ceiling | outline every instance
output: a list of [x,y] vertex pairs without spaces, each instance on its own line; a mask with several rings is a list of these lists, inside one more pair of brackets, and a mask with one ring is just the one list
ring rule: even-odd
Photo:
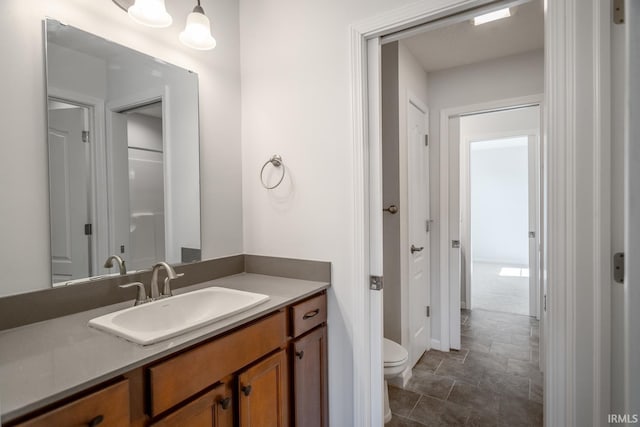
[[511,17],[476,26],[469,20],[425,32],[402,41],[419,61],[427,72],[435,71],[479,62],[543,48],[544,44],[544,16],[542,0],[535,0],[530,2],[511,8]]

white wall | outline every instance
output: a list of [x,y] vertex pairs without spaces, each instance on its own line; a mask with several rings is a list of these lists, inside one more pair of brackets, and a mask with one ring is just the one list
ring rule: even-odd
[[[408,227],[407,212],[408,204],[407,159],[408,145],[408,109],[409,95],[414,96],[426,106],[428,98],[427,75],[417,60],[402,41],[384,46],[383,67],[395,67],[395,81],[388,81],[383,77],[383,84],[396,85],[388,90],[397,100],[383,100],[383,173],[383,206],[394,204],[401,210],[395,215],[385,213],[383,218],[384,234],[384,275],[385,279],[384,298],[384,332],[386,337],[400,343],[408,348],[410,336],[409,332],[408,267]],[[386,117],[393,115],[397,117]]]
[[470,160],[471,224],[471,253],[473,262],[484,262],[510,264],[523,266],[528,265],[528,238],[527,234],[529,223],[528,200],[528,138],[526,137],[507,140],[471,142]]
[[[79,0],[33,0],[28,5],[18,0],[5,0],[0,3],[0,55],[3,59],[1,88],[6,101],[0,109],[0,128],[3,132],[3,154],[0,158],[0,234],[3,240],[0,255],[3,278],[0,293],[9,294],[50,286],[47,155],[46,150],[45,100],[42,21],[46,16],[59,20],[198,73],[199,77],[202,231],[203,257],[209,258],[242,252],[242,197],[240,139],[240,100],[238,2],[234,0],[203,1],[204,10],[212,17],[213,30],[219,46],[212,51],[201,52],[185,48],[178,40],[178,35],[192,6],[178,0],[167,0],[167,7],[174,18],[173,26],[161,30],[144,27],[135,23],[110,1],[90,2]],[[18,180],[20,186],[8,185]]]
[[[349,25],[382,12],[409,4],[413,0],[365,0],[304,2],[291,0],[253,0],[240,3],[242,80],[242,123],[244,244],[247,253],[325,260],[332,262],[332,287],[329,292],[329,351],[330,425],[347,426],[358,424],[353,418],[353,357],[352,316],[359,304],[360,286],[352,281],[354,235],[353,212],[353,150],[351,134],[349,71]],[[263,164],[274,153],[282,154],[289,176],[279,189],[266,191],[259,182],[258,173]]]
[[76,92],[96,98],[104,100],[107,94],[107,73],[106,62],[103,60],[65,47],[50,43],[48,47],[48,60],[50,65],[47,78],[51,87],[57,89]]
[[[440,266],[439,226],[440,194],[439,164],[440,114],[442,109],[451,108],[504,99],[544,93],[544,61],[542,49],[522,54],[515,55],[461,67],[429,73],[430,138],[432,142],[430,156],[430,173],[431,209],[434,225],[431,237],[431,266]],[[440,319],[441,314],[438,304],[433,304],[431,327],[432,338],[439,341],[441,324]],[[431,301],[440,301],[440,279],[438,270],[432,267]]]

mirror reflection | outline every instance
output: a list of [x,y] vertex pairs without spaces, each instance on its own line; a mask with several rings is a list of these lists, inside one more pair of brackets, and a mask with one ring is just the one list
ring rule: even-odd
[[198,133],[198,82],[196,74],[54,20],[46,19],[46,48],[50,209],[52,283],[56,286],[95,276],[150,268],[155,262],[166,261],[172,264],[200,260],[199,138]]

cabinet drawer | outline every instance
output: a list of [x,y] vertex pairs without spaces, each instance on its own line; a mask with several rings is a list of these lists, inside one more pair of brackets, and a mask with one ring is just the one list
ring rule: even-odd
[[326,294],[323,294],[299,303],[291,307],[292,329],[292,336],[297,337],[304,333],[325,322],[327,317],[327,309]]
[[[82,426],[98,425],[102,427],[115,427],[126,426],[130,424],[129,385],[127,379],[119,382],[46,413],[18,425],[20,427]],[[102,421],[98,422],[101,417]]]
[[268,353],[284,345],[286,338],[286,320],[284,312],[279,312],[266,318],[220,338],[195,348],[149,368],[150,402],[150,415],[155,416],[163,412],[200,391],[212,385],[226,376],[240,369]]

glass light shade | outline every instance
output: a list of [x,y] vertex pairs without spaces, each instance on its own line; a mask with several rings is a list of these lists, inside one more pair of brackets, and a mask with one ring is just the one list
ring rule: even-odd
[[210,20],[202,13],[194,11],[188,15],[185,29],[180,33],[179,38],[182,43],[191,48],[201,50],[209,50],[215,48],[216,44],[216,40],[212,36],[210,30]]
[[171,26],[172,18],[166,9],[164,0],[135,0],[135,3],[128,9],[128,13],[131,18],[138,23],[151,27],[159,28]]

